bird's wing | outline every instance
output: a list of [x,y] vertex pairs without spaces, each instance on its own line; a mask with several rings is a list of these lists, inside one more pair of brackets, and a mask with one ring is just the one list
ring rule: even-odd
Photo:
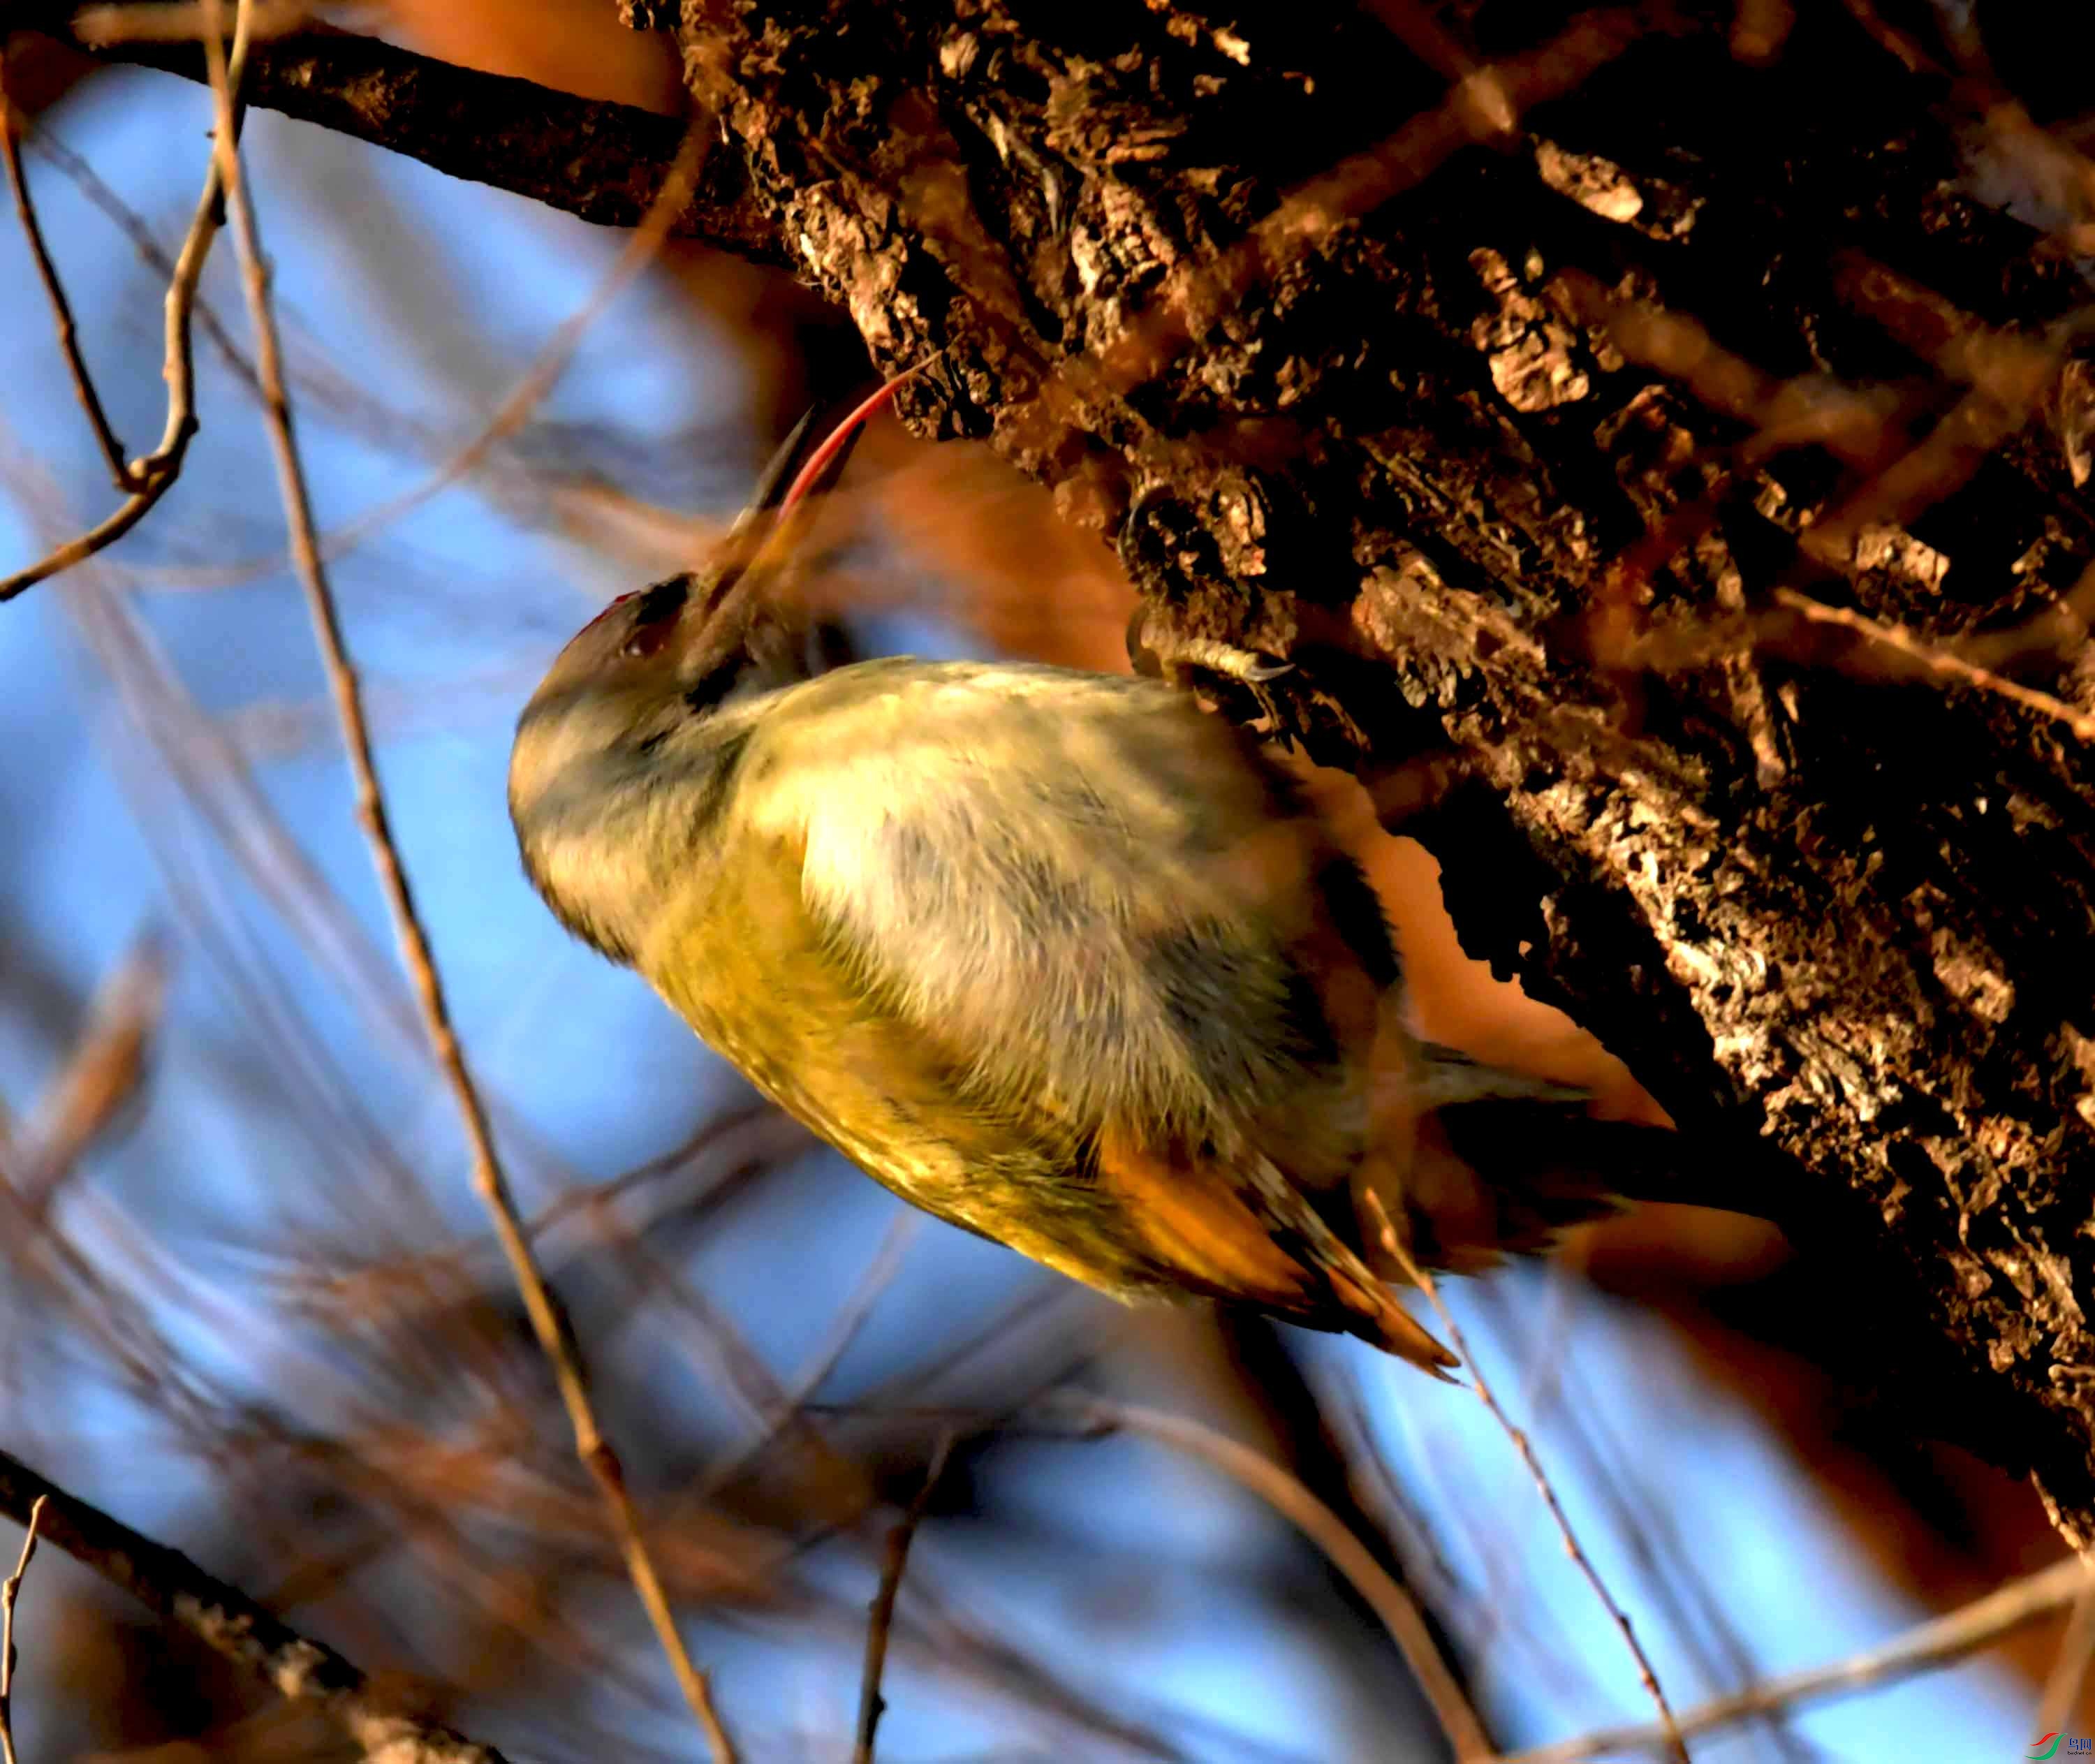
[[1199,1295],[1252,1303],[1313,1327],[1352,1331],[1431,1369],[1450,1363],[1274,1164],[1252,1145],[1198,1146],[1115,1119],[1081,1123],[1044,1104],[1015,1108],[985,1105],[953,1052],[892,1013],[865,985],[802,897],[805,854],[795,841],[747,845],[702,915],[677,916],[683,928],[642,964],[673,1004],[773,1099],[916,1204],[1119,1297]]
[[[1219,1117],[1243,1126],[1345,1065],[1350,1055],[1319,987],[1351,959],[1327,951],[1322,973],[1304,954],[1329,928],[1318,870],[1334,856],[1322,833],[1232,729],[1154,683],[1043,668],[895,661],[846,669],[796,688],[752,737],[736,809],[746,836],[791,844],[801,853],[801,891],[808,911],[867,995],[955,1057],[983,1104],[1193,1136],[1213,1131]],[[1343,1027],[1358,1037],[1357,1000]]]
[[[784,1061],[761,1082],[914,1198],[1081,1278],[1126,1291],[1162,1287],[1252,1302],[1315,1326],[1352,1331],[1428,1366],[1447,1357],[1392,1300],[1303,1191],[1340,1183],[1359,1156],[1366,1126],[1365,1075],[1395,964],[1372,893],[1237,734],[1166,688],[1046,669],[896,662],[850,669],[798,688],[757,730],[741,763],[730,840],[777,856],[773,898],[738,903],[754,987],[780,939],[795,946],[780,987],[826,989],[802,1045],[827,1037],[822,1097],[809,1095]],[[1371,914],[1381,952],[1365,964],[1348,915]],[[855,1148],[848,1117],[878,1124],[881,1145]],[[898,1172],[895,1147],[907,1142],[922,1166]]]

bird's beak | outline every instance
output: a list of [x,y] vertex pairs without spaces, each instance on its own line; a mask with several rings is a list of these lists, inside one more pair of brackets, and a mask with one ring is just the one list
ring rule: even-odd
[[733,523],[720,549],[721,562],[705,591],[699,623],[708,622],[746,574],[765,543],[767,525],[773,520],[794,481],[820,412],[812,406],[798,420],[763,468],[751,499]]
[[808,439],[816,432],[817,411],[805,413],[767,464],[750,503],[731,528],[724,563],[712,585],[703,622],[708,626],[730,618],[745,622],[790,563],[808,529],[814,507],[838,482],[865,425],[926,364],[921,364],[888,381],[824,433],[811,448]]
[[738,537],[749,534],[781,506],[807,449],[808,440],[815,426],[819,408],[812,406],[798,420],[764,467],[750,501],[730,529]]

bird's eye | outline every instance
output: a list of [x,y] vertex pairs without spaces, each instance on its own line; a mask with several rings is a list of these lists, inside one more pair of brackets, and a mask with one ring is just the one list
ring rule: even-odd
[[688,599],[689,584],[687,577],[679,577],[654,585],[635,597],[629,632],[621,652],[628,657],[647,658],[659,652],[673,634]]

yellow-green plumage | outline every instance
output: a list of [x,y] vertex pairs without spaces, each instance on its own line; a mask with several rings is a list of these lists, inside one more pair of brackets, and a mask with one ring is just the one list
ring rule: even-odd
[[[1317,1327],[1352,1331],[1428,1365],[1446,1359],[1375,1280],[1359,1253],[1353,1191],[1374,1187],[1400,1217],[1428,1057],[1403,1024],[1400,973],[1379,907],[1357,869],[1247,738],[1161,683],[1030,665],[885,660],[806,678],[779,626],[718,636],[684,612],[692,583],[664,584],[602,618],[570,644],[519,723],[511,802],[527,868],[556,913],[607,953],[637,968],[696,1030],[769,1096],[909,1201],[1117,1296],[1232,1298]],[[1491,1204],[1470,1207],[1491,1241]]]
[[1304,885],[1322,849],[1311,821],[1275,812],[1275,791],[1225,726],[1151,684],[1040,669],[889,660],[844,669],[780,693],[740,750],[728,799],[635,955],[635,965],[700,1034],[787,1109],[916,1204],[1113,1291],[1183,1286],[1191,1270],[1149,1267],[1155,1253],[1122,1228],[1095,1169],[1098,1136],[1113,1128],[1148,1145],[1249,1144],[1261,1116],[1294,1115],[1292,1155],[1339,1183],[1357,1159],[1366,1123],[1361,1074],[1344,1065],[1286,943],[1310,930]]

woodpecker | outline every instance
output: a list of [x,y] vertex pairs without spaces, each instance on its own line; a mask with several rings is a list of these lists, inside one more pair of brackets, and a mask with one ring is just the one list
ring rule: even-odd
[[[1125,1300],[1216,1299],[1364,1339],[1435,1372],[1455,1362],[1384,1283],[1396,1272],[1366,1222],[1373,1192],[1422,1265],[1466,1270],[1615,1206],[1611,1181],[1555,1167],[1548,1151],[1581,1093],[1479,1064],[1413,1033],[1399,956],[1378,896],[1271,752],[1167,682],[1021,663],[878,659],[823,670],[795,583],[808,512],[890,383],[823,441],[795,476],[803,424],[716,560],[617,600],[567,645],[520,715],[511,762],[509,804],[526,873],[558,919],[606,957],[634,969],[759,1091],[909,1203]],[[1436,1119],[1496,1112],[1472,1137],[1496,1143],[1496,1172],[1462,1164]]]

